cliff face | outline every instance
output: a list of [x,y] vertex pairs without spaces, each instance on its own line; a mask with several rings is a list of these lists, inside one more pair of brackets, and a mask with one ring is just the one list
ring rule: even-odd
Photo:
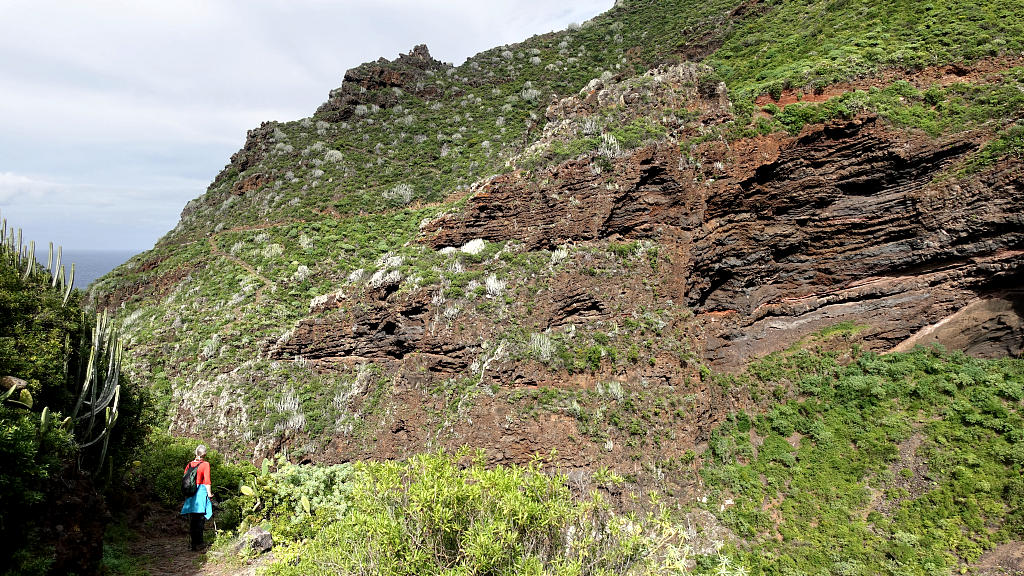
[[[798,135],[777,134],[704,145],[700,155],[714,160],[703,166],[684,156],[674,140],[612,155],[597,153],[530,171],[518,171],[488,179],[474,187],[463,205],[422,223],[418,240],[457,264],[461,247],[483,240],[526,252],[562,249],[575,257],[540,274],[514,276],[494,294],[498,315],[471,309],[454,312],[443,288],[400,288],[400,282],[372,282],[320,298],[284,341],[271,342],[265,352],[277,361],[298,358],[324,366],[373,362],[394,378],[395,412],[386,419],[390,430],[370,446],[339,440],[332,448],[333,458],[406,455],[436,440],[428,431],[431,411],[445,408],[425,391],[473,373],[476,386],[493,386],[491,398],[477,398],[452,425],[446,442],[484,447],[494,460],[520,460],[537,451],[559,450],[577,467],[627,456],[612,440],[608,449],[580,438],[571,416],[523,422],[508,407],[516,393],[538,389],[600,390],[604,379],[668,395],[687,395],[696,399],[684,418],[657,423],[685,442],[659,450],[667,455],[702,441],[724,412],[750,401],[701,384],[698,367],[730,371],[840,325],[854,327],[859,345],[882,352],[933,343],[979,356],[1020,355],[1024,349],[1024,291],[1021,283],[1024,260],[1024,170],[1017,159],[1004,159],[979,174],[959,175],[952,168],[979,149],[979,134],[970,132],[939,139],[895,129],[868,113],[850,119],[806,126]],[[619,326],[660,308],[675,311],[655,334],[645,362],[620,365],[600,353],[592,375],[578,374],[572,365],[552,363],[528,346],[516,346],[511,324],[538,338],[572,338],[578,326],[619,334]],[[723,94],[689,92],[693,108],[703,115],[689,127],[680,125],[672,136],[683,140],[694,126],[714,125],[730,104]],[[616,246],[630,246],[626,265],[604,261]],[[590,99],[586,90],[577,100],[576,119],[585,121]],[[623,90],[614,106],[626,106],[631,93]],[[655,256],[642,256],[644,246],[657,246]],[[563,111],[572,102],[551,105]]]
[[[928,59],[898,66],[864,50],[873,67],[850,71],[818,49],[822,30],[791,30],[791,14],[807,3],[675,2],[626,1],[586,25],[481,53],[457,68],[435,61],[425,48],[351,69],[313,117],[255,128],[207,192],[184,208],[181,223],[150,253],[140,256],[98,285],[92,296],[101,307],[122,308],[133,373],[159,391],[171,432],[202,436],[223,450],[259,459],[286,446],[317,460],[397,457],[440,446],[481,446],[493,461],[526,461],[535,452],[558,451],[571,466],[648,463],[679,456],[706,440],[710,429],[735,408],[756,409],[763,400],[717,384],[712,372],[734,373],[751,361],[800,344],[829,348],[837,338],[881,353],[934,343],[980,356],[1020,355],[1024,346],[1024,167],[1024,60],[1007,48],[962,54],[933,39]],[[909,58],[921,43],[901,44],[907,32],[885,37],[885,24],[862,30],[830,4],[833,32],[853,39],[883,36]],[[1002,46],[1024,46],[994,21],[967,31]],[[768,28],[784,31],[795,52],[784,55],[773,42],[751,52]],[[806,69],[798,85],[794,61]]]
[[[435,247],[459,245],[473,238],[522,241],[528,246],[544,246],[614,236],[655,239],[682,260],[679,276],[669,279],[665,290],[704,321],[704,357],[715,366],[734,368],[841,321],[867,326],[862,334],[867,344],[883,351],[906,342],[934,342],[976,354],[1020,354],[1023,341],[1020,325],[1024,184],[1020,162],[1006,160],[977,178],[935,181],[936,175],[978,146],[970,137],[935,141],[911,136],[883,127],[871,116],[807,129],[797,137],[761,138],[735,144],[727,165],[710,180],[693,168],[681,168],[677,146],[653,146],[616,162],[613,185],[602,185],[605,177],[591,173],[586,162],[561,165],[543,176],[558,187],[532,187],[516,174],[489,182],[462,212],[431,223],[423,238]],[[572,195],[579,203],[562,207],[552,195]]]

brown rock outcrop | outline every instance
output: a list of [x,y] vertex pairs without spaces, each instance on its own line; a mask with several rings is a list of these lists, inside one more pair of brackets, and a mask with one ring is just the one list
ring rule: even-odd
[[430,223],[424,230],[424,240],[433,247],[458,246],[474,238],[498,241],[515,239],[530,248],[549,248],[571,241],[593,240],[618,234],[636,237],[652,237],[684,230],[700,222],[689,215],[701,212],[700,196],[691,192],[690,175],[679,170],[678,147],[651,147],[638,151],[627,160],[616,162],[613,185],[607,183],[608,175],[592,171],[590,159],[568,162],[552,169],[544,178],[550,183],[543,185],[524,179],[522,173],[513,173],[497,177],[483,185],[461,213],[444,216]]
[[464,368],[468,363],[461,358],[461,350],[465,346],[431,334],[429,298],[422,292],[393,294],[379,300],[372,295],[357,299],[333,299],[313,311],[319,312],[330,311],[325,315],[300,321],[288,337],[272,345],[269,350],[271,356],[277,358],[301,357],[310,360],[325,360],[353,358],[381,360],[402,359],[411,353],[434,358],[434,369],[447,367],[449,372]]
[[391,89],[395,88],[428,99],[438,94],[435,85],[423,82],[428,72],[443,71],[452,66],[434,59],[425,45],[417,45],[413,50],[392,61],[381,58],[377,61],[363,64],[346,72],[341,87],[331,91],[328,100],[318,108],[315,115],[317,119],[333,122],[343,121],[353,116],[357,105],[376,105],[382,108],[388,108],[396,103],[398,98]]
[[231,193],[235,195],[243,195],[249,192],[257,189],[265,185],[270,181],[269,177],[261,173],[257,173],[240,180],[231,188]]
[[[721,367],[738,367],[751,358],[782,348],[817,330],[845,321],[865,325],[868,344],[887,350],[924,328],[952,316],[969,303],[998,293],[1011,304],[985,320],[974,314],[961,314],[958,326],[969,319],[995,322],[1004,328],[989,333],[984,345],[968,344],[967,349],[978,354],[1020,349],[1020,284],[1024,259],[1024,171],[1018,161],[1007,160],[972,179],[934,179],[937,174],[978,147],[970,135],[939,141],[917,137],[881,125],[869,116],[807,129],[798,137],[779,139],[763,138],[737,143],[711,171],[682,167],[676,146],[652,146],[615,161],[614,180],[591,169],[589,158],[558,165],[531,181],[520,172],[499,177],[484,185],[462,212],[437,219],[424,228],[424,240],[435,247],[459,245],[473,238],[520,241],[531,247],[551,247],[561,243],[609,237],[650,238],[675,247],[688,261],[682,277],[666,288],[706,320],[703,357]],[[932,331],[931,340],[957,348],[969,342],[947,330]]]
[[993,357],[1010,356],[1020,356],[1024,350],[1024,293],[1019,292],[977,299],[953,314],[932,325],[926,326],[893,349],[897,351],[906,351],[917,345],[927,345],[933,343],[945,343],[949,348],[962,350],[972,355]]
[[[229,163],[217,176],[208,188],[211,190],[216,188],[226,181],[233,179],[250,168],[257,165],[268,155],[273,133],[277,126],[277,122],[264,122],[257,128],[247,131],[246,141],[242,149],[232,155]],[[195,207],[190,203],[182,213],[183,220],[189,216],[188,210]]]
[[[347,433],[334,436],[322,457],[330,462],[369,457],[400,458],[430,447],[481,447],[492,462],[524,462],[533,454],[557,450],[563,465],[588,468],[602,462],[627,462],[636,449],[634,434],[667,429],[683,441],[657,445],[659,457],[673,457],[706,440],[708,432],[728,411],[751,407],[753,399],[702,381],[699,365],[729,370],[842,322],[857,324],[862,345],[882,351],[935,343],[981,356],[1020,354],[1024,345],[1024,168],[1011,158],[969,177],[957,178],[954,166],[978,147],[979,135],[968,134],[937,140],[894,129],[867,115],[848,121],[809,127],[797,136],[761,137],[701,149],[704,166],[681,155],[678,144],[655,144],[612,158],[592,155],[531,172],[513,172],[479,183],[460,211],[442,215],[421,226],[421,241],[436,249],[464,246],[472,240],[515,241],[513,251],[552,249],[565,244],[580,244],[570,265],[550,263],[521,282],[508,299],[451,294],[458,306],[450,320],[443,287],[413,288],[399,282],[357,283],[315,300],[308,317],[264,350],[272,360],[305,359],[326,370],[370,362],[382,369],[388,409],[372,413],[373,438]],[[653,420],[588,430],[587,415],[564,406],[535,413],[531,399],[555,389],[601,404],[610,385],[689,399],[682,416],[663,414]],[[522,342],[551,334],[576,347],[593,348],[592,335],[573,341],[575,332],[607,337],[630,324],[632,342],[648,345],[640,362],[611,361],[594,356],[583,370],[540,358]],[[507,321],[515,322],[519,341],[503,349]],[[635,328],[649,311],[666,312],[643,329]],[[358,414],[374,393],[365,389],[353,408]],[[621,248],[633,239],[651,253]]]

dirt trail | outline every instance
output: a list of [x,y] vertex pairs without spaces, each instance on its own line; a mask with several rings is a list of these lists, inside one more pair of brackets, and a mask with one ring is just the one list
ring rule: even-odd
[[798,102],[811,103],[823,102],[850,91],[859,90],[867,90],[873,87],[884,88],[897,80],[906,80],[919,89],[926,89],[933,84],[945,87],[957,82],[974,83],[985,80],[994,82],[999,74],[1011,68],[1024,64],[1024,57],[999,57],[983,59],[968,65],[950,64],[929,67],[915,72],[909,72],[897,69],[886,69],[871,77],[827,86],[818,92],[809,91],[805,93],[801,88],[784,90],[777,101],[765,93],[756,99],[756,104],[760,107],[772,102],[781,107]]
[[138,560],[151,576],[176,576],[207,575],[213,573],[206,570],[206,565],[205,555],[188,551],[187,536],[180,535],[174,536],[165,535],[152,537],[143,537],[132,544],[130,548],[132,556]]
[[268,279],[262,275],[252,266],[243,260],[229,253],[222,250],[217,243],[213,235],[208,238],[208,243],[213,254],[231,261],[244,269],[252,275],[260,280],[268,287],[273,287],[273,283]]
[[[156,510],[149,514],[129,546],[131,556],[138,559],[142,567],[152,576],[254,576],[260,563],[245,564],[241,561],[218,551],[194,552],[189,549],[187,522],[172,511],[164,510]],[[212,523],[208,523],[207,527],[212,529]]]

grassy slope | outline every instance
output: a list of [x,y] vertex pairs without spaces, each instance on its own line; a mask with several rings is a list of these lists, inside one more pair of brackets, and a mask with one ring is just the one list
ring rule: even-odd
[[[381,574],[687,574],[947,574],[974,561],[995,544],[1024,536],[1024,455],[1024,360],[983,361],[927,349],[881,357],[835,342],[850,332],[844,328],[756,363],[740,376],[715,376],[713,386],[742,387],[768,409],[756,414],[734,413],[712,433],[707,449],[693,465],[659,464],[662,482],[700,482],[704,496],[699,503],[639,497],[638,486],[603,468],[586,480],[569,481],[553,462],[490,469],[466,452],[454,456],[424,455],[401,462],[315,467],[268,463],[248,481],[252,490],[239,505],[250,512],[248,522],[266,525],[281,545],[273,574],[327,574],[359,566]],[[617,515],[602,498],[622,493],[650,514]],[[695,515],[691,507],[712,512],[733,534],[723,538],[706,516]],[[726,543],[720,555],[707,553],[712,540]],[[825,340],[831,353],[817,348]],[[687,569],[687,556],[697,564]]]
[[982,551],[1009,538],[1020,538],[1024,529],[1024,483],[1024,421],[1020,413],[1024,390],[1024,363],[1020,360],[984,361],[922,349],[909,354],[856,354],[848,364],[838,363],[833,355],[800,352],[770,356],[751,367],[749,386],[782,399],[773,409],[752,417],[740,412],[711,436],[703,473],[717,503],[731,497],[736,502],[718,515],[750,544],[734,549],[754,573],[817,573],[822,570],[845,574],[912,574],[941,573],[976,560]]
[[771,8],[762,15],[745,20],[709,60],[733,89],[758,93],[793,88],[817,89],[835,83],[876,73],[881,68],[912,70],[951,63],[969,63],[984,57],[1021,53],[1024,48],[1024,23],[1020,18],[1024,4],[1018,0],[985,0],[980,2],[899,0],[888,2],[869,0],[818,0],[806,2],[766,2]]

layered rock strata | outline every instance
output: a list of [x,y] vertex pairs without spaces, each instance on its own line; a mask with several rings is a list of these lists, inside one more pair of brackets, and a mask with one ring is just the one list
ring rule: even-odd
[[[923,329],[951,318],[968,304],[995,299],[1009,304],[975,305],[970,314],[959,314],[958,331],[978,330],[988,337],[965,338],[947,329],[929,331],[931,341],[981,355],[1022,351],[1020,272],[1024,263],[1024,173],[1019,162],[1007,160],[971,179],[935,178],[977,147],[969,136],[938,141],[914,137],[879,124],[873,117],[863,117],[850,121],[808,128],[800,136],[782,139],[761,138],[738,143],[712,177],[682,162],[676,145],[652,146],[615,161],[612,183],[604,173],[596,174],[585,160],[566,163],[530,180],[518,172],[488,181],[463,210],[429,223],[423,239],[436,248],[458,245],[473,238],[520,241],[533,248],[613,236],[651,239],[671,245],[686,261],[685,271],[665,288],[705,321],[704,358],[722,368],[736,368],[753,358],[783,348],[812,333],[844,321],[864,326],[865,341],[879,350],[891,349]],[[1002,328],[991,332],[981,328],[991,321]]]

